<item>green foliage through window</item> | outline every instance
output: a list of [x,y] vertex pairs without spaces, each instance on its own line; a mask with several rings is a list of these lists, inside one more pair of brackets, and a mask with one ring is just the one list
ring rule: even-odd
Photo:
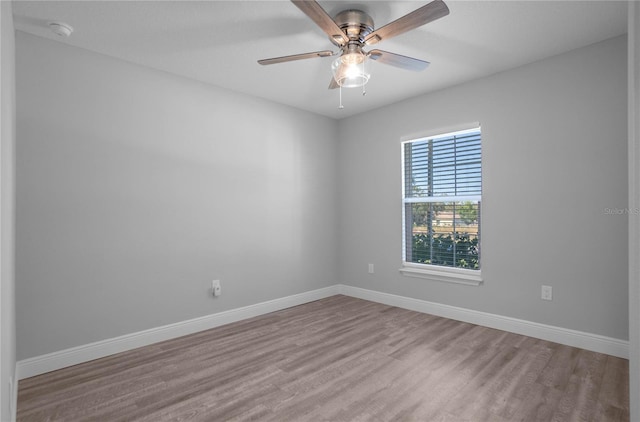
[[458,233],[451,235],[439,234],[435,236],[423,233],[412,234],[412,253],[411,262],[445,266],[452,267],[474,269],[479,269],[479,258],[478,237],[469,235],[468,233]]

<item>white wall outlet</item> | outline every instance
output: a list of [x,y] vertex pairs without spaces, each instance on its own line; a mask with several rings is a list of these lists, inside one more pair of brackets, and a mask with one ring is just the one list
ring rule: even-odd
[[369,274],[373,274],[374,272],[374,264],[370,263],[368,265],[368,272]]
[[551,301],[552,299],[552,287],[550,286],[542,285],[541,292],[541,299],[543,300],[547,300]]
[[221,287],[220,280],[212,280],[212,292],[213,296],[217,296],[216,297],[221,295]]

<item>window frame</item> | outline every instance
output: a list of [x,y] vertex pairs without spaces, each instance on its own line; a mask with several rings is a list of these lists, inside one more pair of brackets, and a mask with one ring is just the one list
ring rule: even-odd
[[[465,132],[480,131],[481,140],[480,149],[482,155],[482,129],[480,123],[471,123],[455,127],[431,131],[427,134],[412,135],[405,137],[401,140],[401,174],[402,238],[402,265],[399,270],[402,275],[406,276],[473,286],[481,286],[483,282],[481,269],[470,269],[412,262],[406,260],[407,242],[406,213],[406,204],[413,202],[424,202],[406,197],[405,160],[405,144],[461,134]],[[479,205],[478,213],[482,216],[482,188],[478,199]],[[482,157],[481,159],[481,178],[482,174]]]

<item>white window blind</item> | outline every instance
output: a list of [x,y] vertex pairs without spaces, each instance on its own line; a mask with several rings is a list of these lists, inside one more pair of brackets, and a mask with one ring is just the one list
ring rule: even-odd
[[404,262],[476,270],[480,270],[480,231],[482,180],[481,165],[481,128],[467,130],[414,140],[403,143]]

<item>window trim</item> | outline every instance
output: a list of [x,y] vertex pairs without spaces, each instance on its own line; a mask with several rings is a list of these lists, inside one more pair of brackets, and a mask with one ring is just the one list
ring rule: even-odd
[[[402,204],[402,239],[403,243],[402,250],[402,265],[399,271],[402,275],[409,277],[420,278],[436,281],[475,286],[483,285],[483,281],[481,269],[476,270],[410,262],[406,261],[406,226],[405,213],[404,209],[407,202],[415,202],[410,198],[405,198],[404,152],[401,156],[402,170],[401,180]],[[431,130],[417,134],[402,137],[401,141],[402,151],[404,151],[404,144],[426,138],[438,137],[460,132],[476,130],[481,130],[481,126],[479,122],[474,122],[468,124],[453,126],[437,130]],[[419,200],[417,202],[423,202]]]
[[404,261],[402,266],[398,271],[403,275],[408,277],[421,278],[437,281],[476,286],[483,285],[483,279],[481,274],[481,270],[475,270],[459,268],[439,266],[435,265],[414,263]]

